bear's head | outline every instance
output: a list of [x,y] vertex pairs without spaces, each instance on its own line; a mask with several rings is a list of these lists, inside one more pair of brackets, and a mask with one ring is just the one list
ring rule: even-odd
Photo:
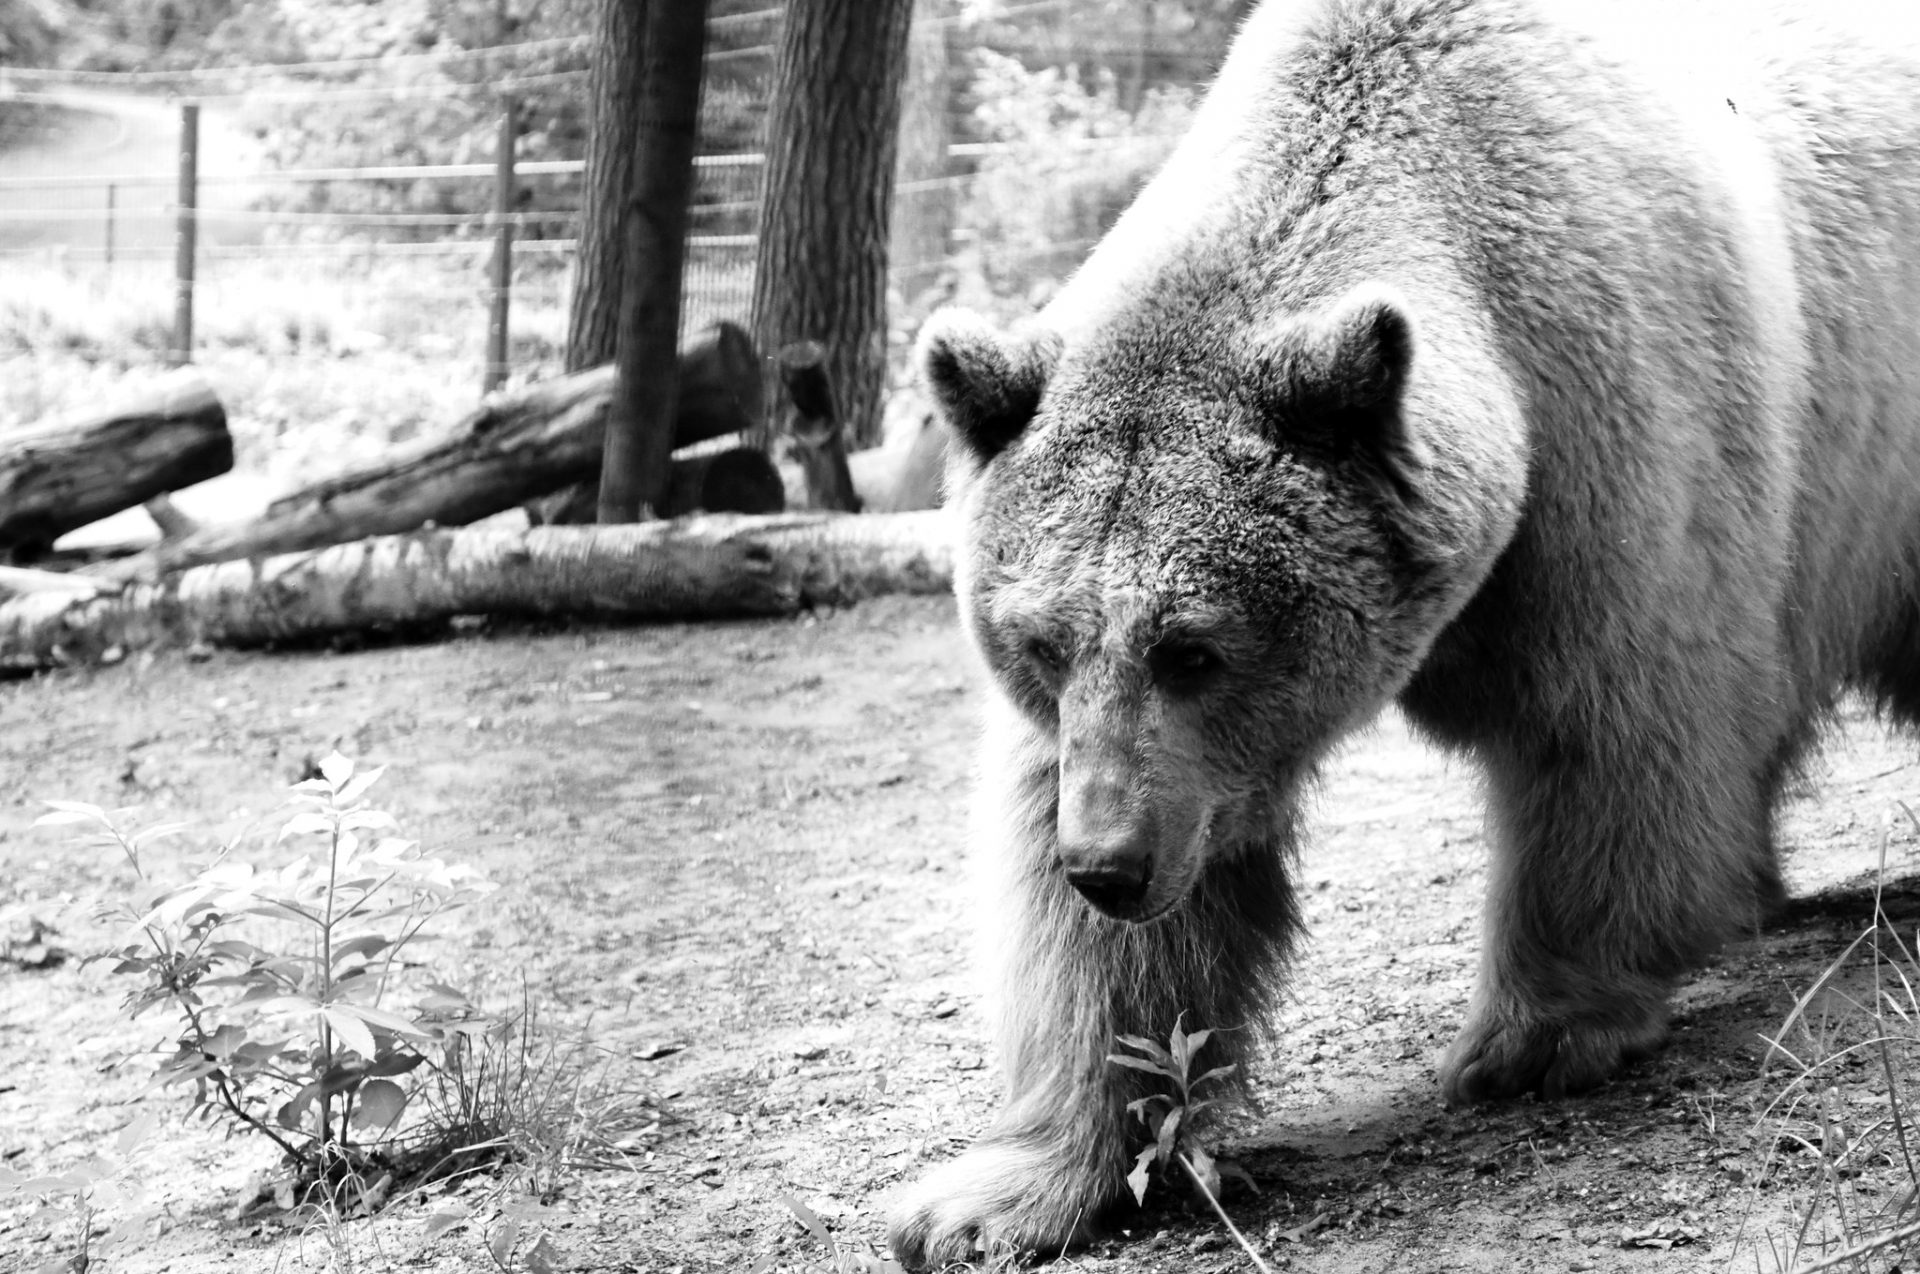
[[1043,329],[999,333],[966,313],[937,314],[921,337],[922,373],[957,438],[952,478],[967,527],[960,588],[969,629],[997,683],[1057,762],[1057,866],[1094,907],[1112,917],[1144,922],[1179,904],[1210,860],[1269,840],[1286,798],[1328,748],[1404,682],[1432,634],[1413,599],[1430,590],[1434,568],[1419,535],[1429,455],[1406,403],[1421,344],[1401,297],[1379,285],[1365,284],[1302,311],[1230,326],[1148,311],[1069,339]]

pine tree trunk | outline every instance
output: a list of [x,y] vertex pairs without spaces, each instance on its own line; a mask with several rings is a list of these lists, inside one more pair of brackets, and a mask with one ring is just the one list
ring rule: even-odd
[[643,64],[644,6],[628,0],[600,0],[588,90],[591,113],[581,219],[565,366],[570,373],[611,363],[615,357],[624,263],[622,217],[632,180],[639,78]]
[[645,51],[633,145],[632,185],[623,215],[624,255],[616,360],[621,373],[608,423],[598,502],[598,521],[607,525],[658,515],[669,493],[677,374],[676,357],[705,41],[707,0],[653,0],[644,6]]
[[439,530],[377,538],[318,551],[203,566],[93,597],[36,591],[0,604],[0,669],[26,669],[114,660],[132,651],[203,644],[249,646],[386,627],[420,625],[467,614],[578,615],[660,620],[786,615],[813,607],[846,605],[884,592],[937,593],[952,587],[952,523],[945,514],[925,513],[878,517],[808,514],[755,518],[722,515],[682,522],[593,527]]
[[754,332],[758,349],[775,351],[801,339],[821,342],[852,446],[871,445],[878,435],[886,367],[888,234],[903,80],[913,0],[789,0],[775,74],[754,285]]

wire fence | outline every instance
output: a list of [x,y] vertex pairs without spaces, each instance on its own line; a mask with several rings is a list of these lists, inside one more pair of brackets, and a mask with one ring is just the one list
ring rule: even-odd
[[[551,369],[562,355],[582,194],[582,161],[520,157],[514,105],[558,90],[584,97],[585,68],[527,71],[529,64],[587,57],[587,41],[568,37],[499,49],[194,72],[91,74],[0,68],[0,108],[38,112],[46,131],[0,150],[0,303],[59,327],[63,304],[75,322],[109,308],[124,337],[168,360],[203,359],[214,348],[243,344],[285,357],[400,349],[463,363],[486,384]],[[932,73],[932,124],[907,137],[896,198],[891,272],[902,323],[967,288],[1027,303],[1070,269],[1166,148],[1168,128],[1107,112],[1057,129],[1061,88],[1050,82],[1033,106],[1034,127],[1000,124],[991,140],[952,140],[971,132],[973,63],[945,56]],[[751,149],[723,150],[704,124],[685,268],[683,325],[688,331],[719,318],[747,320],[763,157]],[[451,153],[431,154],[423,141],[404,146],[405,161],[277,166],[262,152],[260,119],[293,111],[359,112],[370,136],[420,104],[456,103],[475,124]],[[707,95],[765,101],[778,8],[717,19],[747,42],[711,51]],[[362,73],[373,67],[390,79],[420,67],[469,79],[343,84],[297,78]],[[509,120],[489,148],[473,140],[484,117]]]

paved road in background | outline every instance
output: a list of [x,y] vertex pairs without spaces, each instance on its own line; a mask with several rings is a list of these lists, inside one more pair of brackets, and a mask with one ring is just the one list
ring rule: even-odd
[[[40,248],[97,254],[105,248],[108,185],[115,185],[113,239],[116,254],[164,254],[172,252],[181,118],[180,104],[170,99],[71,89],[34,92],[35,104],[54,107],[47,129],[36,129],[22,145],[0,146],[0,251]],[[201,207],[231,211],[245,208],[258,192],[251,186],[219,182],[218,178],[260,170],[259,145],[228,116],[202,109],[200,124]],[[259,242],[261,227],[244,223],[215,223],[202,226],[202,242],[229,244]],[[22,187],[13,183],[26,179],[48,179],[60,184]],[[8,98],[0,93],[0,111],[7,109]]]

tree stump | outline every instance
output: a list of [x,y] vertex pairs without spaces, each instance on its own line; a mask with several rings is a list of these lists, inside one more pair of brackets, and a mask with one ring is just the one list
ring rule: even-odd
[[784,431],[795,444],[794,455],[805,474],[810,503],[816,508],[855,513],[862,507],[849,468],[844,431],[827,365],[826,352],[817,341],[799,341],[783,347],[776,357],[776,366],[787,395],[788,417]]

